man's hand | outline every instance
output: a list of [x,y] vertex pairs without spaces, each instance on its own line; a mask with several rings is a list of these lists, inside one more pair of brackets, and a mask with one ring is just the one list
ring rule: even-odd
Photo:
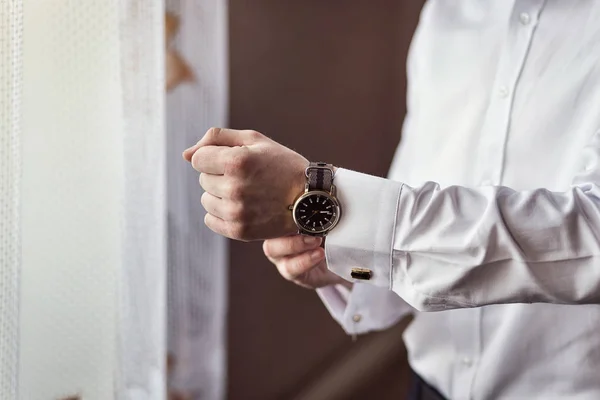
[[328,270],[326,262],[324,249],[320,247],[322,239],[317,237],[304,236],[298,235],[293,235],[267,240],[263,243],[263,250],[268,259],[276,266],[279,272],[285,279],[295,283],[303,287],[313,289],[334,284],[343,284],[350,289],[351,283],[345,280]]
[[200,200],[207,212],[205,223],[211,230],[229,238],[246,241],[285,236],[298,231],[288,207],[303,191],[306,179],[304,172],[309,163],[303,156],[254,131],[243,131],[215,128],[211,128],[196,145],[184,151],[183,156],[200,174],[200,184],[205,191]]

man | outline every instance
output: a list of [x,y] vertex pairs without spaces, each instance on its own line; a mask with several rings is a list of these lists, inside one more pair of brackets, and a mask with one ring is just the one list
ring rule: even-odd
[[[483,399],[600,399],[600,108],[600,0],[430,1],[425,4],[408,59],[408,109],[401,141],[387,180],[321,164],[311,164],[302,156],[253,131],[212,129],[184,155],[200,173],[207,225],[216,232],[240,240],[266,239],[263,250],[285,278],[317,291],[332,314],[350,335],[386,328],[408,313],[417,314],[404,336],[412,369],[422,378],[420,398]],[[328,234],[324,252],[319,246],[321,239],[313,234]],[[317,192],[321,193],[317,206],[304,200],[316,200]]]

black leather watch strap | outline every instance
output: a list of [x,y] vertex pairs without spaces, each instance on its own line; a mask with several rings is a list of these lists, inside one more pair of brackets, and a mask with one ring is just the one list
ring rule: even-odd
[[333,180],[334,174],[332,165],[321,162],[311,162],[306,169],[306,174],[308,181],[308,186],[309,190],[318,190],[323,191],[330,192],[333,184]]

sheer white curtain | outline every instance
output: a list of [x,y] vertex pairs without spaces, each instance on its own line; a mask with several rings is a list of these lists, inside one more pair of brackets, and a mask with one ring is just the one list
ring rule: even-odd
[[[197,140],[210,125],[225,125],[227,101],[226,1],[169,0],[169,9],[181,19],[180,30],[172,44],[190,71],[187,81],[172,89],[165,104],[165,72],[164,7],[163,0],[0,0],[0,399],[46,400],[51,399],[166,399],[167,297],[169,304],[169,351],[174,361],[170,384],[173,392],[191,399],[219,399],[224,397],[225,346],[226,242],[203,227],[197,174],[180,158],[181,150]],[[167,262],[169,289],[167,296]]]
[[165,399],[165,379],[166,178],[164,120],[164,63],[163,6],[160,0],[29,0],[24,2],[24,88],[22,206],[22,267],[19,398],[28,400],[59,399],[75,396],[85,399]]
[[18,313],[20,260],[20,193],[21,163],[20,156],[21,122],[22,54],[22,39],[23,25],[21,0],[0,1],[0,399],[14,399],[17,392],[19,314]]
[[164,65],[164,7],[161,0],[117,0],[121,13],[119,22],[121,51],[121,89],[123,128],[124,179],[124,230],[122,256],[122,266],[120,270],[121,302],[118,333],[120,333],[121,399],[131,400],[158,399],[165,395],[166,313],[166,261],[167,248],[166,233],[166,146],[164,112]]
[[201,191],[198,182],[198,174],[181,160],[182,149],[194,144],[209,127],[226,125],[228,97],[227,36],[227,2],[223,0],[167,0],[167,10],[180,23],[170,39],[169,49],[173,62],[179,60],[184,79],[167,94],[167,106],[169,245],[168,302],[168,345],[171,363],[171,371],[169,383],[171,393],[179,398],[199,400],[216,400],[225,397],[225,375],[227,259],[227,241],[208,230],[203,224],[204,212],[200,204]]

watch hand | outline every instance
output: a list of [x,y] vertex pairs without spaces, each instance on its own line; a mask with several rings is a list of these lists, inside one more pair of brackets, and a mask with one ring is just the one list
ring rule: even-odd
[[306,219],[305,223],[307,223],[310,219],[311,218],[317,214],[319,212],[317,211],[313,211],[312,215]]

